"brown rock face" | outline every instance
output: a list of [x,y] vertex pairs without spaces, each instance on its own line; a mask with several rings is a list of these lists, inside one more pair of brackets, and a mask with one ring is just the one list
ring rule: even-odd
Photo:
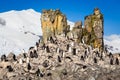
[[87,43],[93,45],[94,48],[100,48],[102,50],[104,45],[103,40],[103,16],[98,8],[96,8],[94,9],[94,13],[95,14],[91,15],[85,17],[85,21],[84,25],[87,32],[86,36],[87,35],[90,37],[92,38],[89,38],[89,41],[91,41]]
[[77,21],[79,22],[76,22],[72,31],[73,37],[76,42],[81,42],[82,38],[82,21]]
[[56,11],[52,10],[43,10],[42,12],[41,19],[41,23],[43,35],[43,40],[45,43],[50,36],[55,36],[57,34],[65,33],[66,35],[67,30],[68,32],[69,26],[67,24],[67,20],[66,16],[61,13],[60,10],[54,10]]

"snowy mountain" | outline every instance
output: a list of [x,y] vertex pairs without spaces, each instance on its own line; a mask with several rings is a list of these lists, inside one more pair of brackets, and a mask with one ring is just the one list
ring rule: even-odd
[[[14,10],[2,13],[0,13],[0,43],[1,41],[0,46],[0,55],[3,54],[7,54],[11,52],[13,52],[16,54],[22,53],[21,52],[24,48],[26,52],[30,46],[34,46],[35,42],[38,41],[39,37],[40,36],[42,35],[41,26],[40,19],[41,13],[37,12],[32,9],[29,9],[27,10],[16,11]],[[74,25],[74,23],[70,21],[68,21],[68,24],[72,26]],[[27,31],[27,35],[26,33]]]

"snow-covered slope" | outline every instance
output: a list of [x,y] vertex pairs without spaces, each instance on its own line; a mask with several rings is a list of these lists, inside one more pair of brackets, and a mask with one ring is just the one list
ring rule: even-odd
[[107,47],[109,51],[109,52],[116,53],[120,53],[120,35],[112,34],[114,35],[106,36],[105,35],[104,42]]
[[[40,19],[41,13],[37,12],[32,9],[27,9],[29,10],[16,11],[14,10],[2,13],[0,13],[0,54],[8,54],[9,52],[13,52],[17,54],[18,54],[23,50],[21,49],[25,49],[27,51],[30,46],[34,46],[35,42],[38,41],[39,37],[40,36],[42,35],[41,26]],[[68,20],[68,24],[72,26],[74,25],[74,23],[69,21]],[[28,32],[26,35],[25,32]]]

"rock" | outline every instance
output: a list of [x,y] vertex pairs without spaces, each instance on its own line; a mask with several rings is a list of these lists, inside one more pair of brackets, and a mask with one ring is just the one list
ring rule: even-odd
[[[91,15],[85,17],[85,21],[84,26],[85,24],[85,28],[87,31],[87,35],[90,37],[88,37],[90,41],[89,44],[92,43],[92,44],[94,48],[98,48],[102,50],[103,50],[104,45],[103,38],[103,19],[104,21],[103,16],[98,8],[96,8],[94,9],[94,13],[95,14]],[[85,35],[85,32],[84,33]]]
[[60,10],[55,10],[55,11],[51,9],[52,10],[44,10],[42,11],[41,20],[42,29],[43,35],[43,41],[46,42],[49,37],[54,36],[57,34],[62,34],[62,33],[66,34],[69,30],[68,31],[69,27],[67,24],[67,19],[65,15],[60,12]]
[[2,78],[6,75],[7,71],[6,69],[0,69],[0,79],[4,79]]
[[19,74],[15,72],[7,72],[7,76],[8,78],[17,76]]

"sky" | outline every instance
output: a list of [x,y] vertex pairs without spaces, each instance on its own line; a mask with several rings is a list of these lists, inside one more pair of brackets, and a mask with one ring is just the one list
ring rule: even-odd
[[116,34],[120,35],[120,0],[0,0],[0,13],[12,10],[20,10],[29,9],[33,9],[38,12],[42,12],[43,9],[60,9],[62,12],[63,13],[67,16],[68,20],[75,22],[78,21],[82,20],[84,24],[84,17],[93,13],[93,9],[96,7],[98,7],[101,11],[101,12],[104,16],[104,34],[107,35]]

